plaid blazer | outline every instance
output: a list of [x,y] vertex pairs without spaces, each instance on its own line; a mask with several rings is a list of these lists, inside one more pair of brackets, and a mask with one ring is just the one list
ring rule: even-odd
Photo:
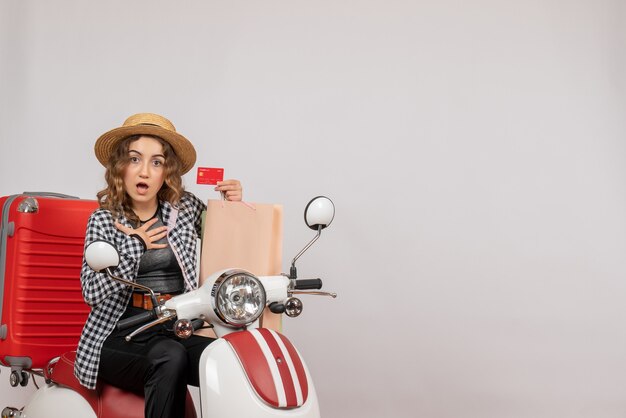
[[[91,309],[80,338],[75,361],[74,373],[81,384],[90,389],[95,389],[100,359],[101,348],[106,338],[110,335],[127,306],[133,289],[123,284],[112,280],[106,274],[93,271],[83,259],[81,274],[81,282],[83,297]],[[201,221],[201,212],[207,208],[195,195],[186,192],[176,208],[168,202],[160,202],[164,225],[168,226],[167,238],[182,270],[186,291],[197,289],[196,256],[197,239],[200,235]],[[85,240],[85,247],[95,240],[105,240],[115,245],[120,255],[120,263],[113,273],[119,277],[132,281],[136,278],[140,259],[144,252],[142,243],[136,239],[128,236],[116,228],[110,211],[98,208],[89,218]],[[118,221],[127,226],[131,226],[130,221],[123,216]]]

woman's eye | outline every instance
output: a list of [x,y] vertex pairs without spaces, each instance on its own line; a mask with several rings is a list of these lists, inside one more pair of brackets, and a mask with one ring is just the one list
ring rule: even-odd
[[154,159],[153,164],[155,167],[159,167],[163,165],[163,162],[160,160],[155,160]]
[[129,159],[131,163],[138,163],[140,161],[138,157],[136,156],[131,156]]

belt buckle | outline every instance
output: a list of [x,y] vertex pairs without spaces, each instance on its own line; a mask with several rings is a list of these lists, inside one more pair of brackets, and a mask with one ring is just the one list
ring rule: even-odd
[[[156,298],[159,305],[163,305],[166,301],[172,298],[172,295],[170,294],[156,294]],[[151,300],[150,301],[151,303]]]

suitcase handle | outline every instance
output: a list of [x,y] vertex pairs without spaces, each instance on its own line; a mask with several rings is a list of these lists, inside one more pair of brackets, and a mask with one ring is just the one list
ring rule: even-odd
[[51,192],[23,192],[24,195],[34,196],[45,197],[54,197],[64,199],[79,199],[79,197],[64,194]]

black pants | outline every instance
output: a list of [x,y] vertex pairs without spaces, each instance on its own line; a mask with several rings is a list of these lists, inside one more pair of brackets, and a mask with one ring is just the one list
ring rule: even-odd
[[[177,338],[167,328],[172,325],[167,323],[155,327],[135,337],[129,343],[123,338],[133,330],[115,331],[106,339],[102,348],[98,376],[107,383],[145,396],[145,418],[184,418],[187,384],[199,386],[199,372],[198,368],[200,357],[203,351],[214,339],[195,335],[185,340]],[[143,311],[130,306],[121,318],[127,317]]]

